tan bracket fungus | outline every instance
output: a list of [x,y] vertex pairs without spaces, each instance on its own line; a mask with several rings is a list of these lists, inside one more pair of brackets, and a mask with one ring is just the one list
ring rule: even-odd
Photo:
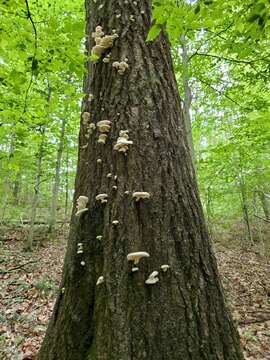
[[128,130],[122,130],[119,132],[119,136],[117,140],[116,144],[115,144],[113,149],[118,151],[121,152],[126,153],[128,150],[129,149],[128,146],[133,144],[133,141],[129,140]]
[[[129,68],[129,66],[127,62],[128,61],[122,61],[120,62],[116,61],[112,63],[112,66],[116,69],[118,74],[120,75],[124,75],[125,71]],[[125,60],[127,60],[126,58]]]
[[101,203],[107,203],[107,201],[108,195],[104,193],[100,193],[102,194],[98,194],[96,197],[96,200],[99,201],[101,201]]
[[92,33],[92,36],[95,40],[96,45],[92,48],[91,53],[91,55],[95,56],[99,58],[107,49],[112,48],[114,40],[119,36],[117,34],[109,35],[105,35],[104,37],[104,33],[101,26],[97,26],[94,33]]
[[82,121],[84,125],[87,125],[90,121],[90,113],[88,112],[83,112],[82,116],[82,120],[84,121]]
[[106,144],[107,136],[108,135],[103,133],[101,134],[100,134],[98,139],[97,142],[101,144]]
[[110,131],[111,125],[111,121],[107,120],[102,120],[98,122],[97,125],[99,132],[104,133],[108,133]]
[[86,207],[88,201],[88,197],[84,196],[79,196],[79,197],[76,202],[77,202],[76,207],[77,213],[76,211],[75,216],[78,216],[83,213],[89,210]]

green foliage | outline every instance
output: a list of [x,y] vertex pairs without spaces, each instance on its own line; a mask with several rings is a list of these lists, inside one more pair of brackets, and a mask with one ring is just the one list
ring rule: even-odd
[[[270,2],[266,0],[201,0],[195,1],[177,0],[153,0],[153,23],[146,40],[153,41],[163,28],[167,31],[172,45],[172,51],[180,95],[184,99],[184,80],[188,79],[192,94],[191,112],[194,144],[197,159],[196,165],[202,198],[208,219],[224,223],[224,215],[233,220],[243,216],[243,202],[245,197],[250,215],[254,212],[254,200],[261,193],[269,194],[269,142],[270,138],[269,31]],[[85,58],[84,53],[84,5],[82,0],[40,1],[28,0],[29,10],[25,1],[10,0],[0,3],[1,22],[0,37],[0,108],[1,112],[0,129],[0,174],[1,182],[0,193],[2,201],[0,218],[29,218],[29,211],[35,180],[37,155],[42,137],[45,142],[38,219],[47,218],[55,166],[56,153],[59,140],[61,119],[68,119],[64,147],[64,159],[60,168],[61,175],[58,218],[65,216],[62,210],[67,198],[70,203],[77,158],[77,136],[79,124],[81,89],[85,61],[96,61],[96,57]],[[264,217],[262,206],[257,204],[257,212]],[[187,60],[183,60],[183,47],[187,54]]]
[[[7,207],[6,215],[15,218],[22,216],[29,219],[29,209],[25,208],[25,203],[30,204],[29,200],[32,196],[36,167],[36,156],[42,136],[42,131],[45,131],[45,138],[42,183],[42,192],[47,198],[47,207],[50,194],[51,184],[54,174],[54,167],[60,128],[60,118],[66,118],[68,124],[65,148],[69,153],[69,157],[75,161],[77,150],[76,146],[80,112],[79,102],[82,96],[81,87],[84,70],[84,56],[82,44],[84,33],[84,6],[83,1],[75,1],[65,0],[60,2],[45,0],[41,2],[28,0],[28,9],[25,1],[12,1],[1,2],[0,9],[1,18],[0,41],[0,95],[1,99],[0,108],[1,112],[0,129],[0,163],[1,185],[2,191],[9,194],[9,199],[3,196],[2,208]],[[20,182],[20,194],[25,193],[25,198],[21,197],[22,209],[16,202],[16,208],[11,209],[6,206],[6,201],[12,204],[12,188],[17,178]],[[72,175],[74,177],[74,170],[71,165]],[[4,217],[3,209],[0,218]]]
[[46,275],[37,282],[34,285],[37,290],[38,290],[47,297],[50,294],[54,294],[56,291],[57,287],[55,281],[51,279]]

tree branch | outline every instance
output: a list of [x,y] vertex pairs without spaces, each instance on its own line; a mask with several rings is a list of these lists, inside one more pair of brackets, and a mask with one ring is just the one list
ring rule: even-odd
[[233,99],[221,91],[217,89],[209,83],[204,80],[200,78],[196,77],[197,81],[198,80],[202,83],[209,87],[220,95],[224,96],[226,98],[241,108],[243,108],[243,106]]
[[36,60],[37,48],[37,38],[38,38],[37,34],[37,30],[30,11],[28,0],[25,0],[26,7],[27,11],[27,17],[30,21],[32,25],[34,34],[34,53],[32,58],[31,67],[31,78],[25,94],[25,96],[23,114],[26,112],[27,102],[28,95],[33,82],[34,73],[34,69]]
[[268,223],[270,223],[270,221],[255,214],[254,215],[255,217],[260,219]]

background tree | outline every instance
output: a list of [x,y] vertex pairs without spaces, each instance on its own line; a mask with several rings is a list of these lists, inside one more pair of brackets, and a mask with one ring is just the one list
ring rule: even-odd
[[[70,236],[66,255],[61,288],[40,354],[38,359],[119,359],[124,358],[149,359],[242,359],[238,337],[226,308],[201,208],[189,151],[179,95],[173,72],[168,41],[163,32],[154,42],[146,44],[145,40],[151,24],[151,1],[127,4],[122,1],[108,0],[105,7],[94,1],[86,1],[87,21],[88,51],[95,46],[92,32],[98,47],[104,40],[103,36],[117,32],[118,36],[112,48],[101,54],[101,60],[92,54],[93,63],[88,65],[88,76],[86,80],[80,136],[80,149],[74,201],[80,196],[88,196],[88,211],[76,217],[73,212]],[[133,272],[131,264],[127,260],[127,254],[136,251],[147,251],[151,257],[141,260],[138,271]],[[110,120],[106,144],[99,143],[100,129],[97,123],[103,120]],[[137,201],[131,196],[135,190],[150,193],[150,198]],[[159,271],[159,282],[149,286],[145,282],[153,271]],[[100,203],[95,197],[102,193],[108,194],[107,203]],[[91,124],[97,125],[96,131],[88,133],[94,126],[84,121],[90,117]],[[169,263],[170,269],[163,273],[160,266]],[[123,145],[123,136],[133,142],[128,145]],[[126,150],[120,153],[115,146],[118,140],[118,149]],[[97,25],[103,27],[104,34],[98,29]]]

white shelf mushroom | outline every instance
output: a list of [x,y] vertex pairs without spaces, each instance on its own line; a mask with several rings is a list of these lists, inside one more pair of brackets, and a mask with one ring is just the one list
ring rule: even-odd
[[96,236],[97,241],[98,240],[101,240],[102,239],[102,235],[100,235]]
[[111,172],[110,174],[109,172],[107,175],[107,178],[111,178],[112,176]]
[[134,192],[132,195],[132,197],[136,200],[134,201],[138,201],[142,199],[149,199],[150,197],[150,193],[146,192]]
[[139,269],[138,267],[133,267],[132,270],[132,272],[136,272],[140,270]]
[[102,159],[98,158],[97,161],[98,164],[102,163]]
[[85,112],[82,114],[83,124],[86,125],[87,125],[90,120],[90,113],[89,112]]
[[107,138],[107,134],[103,133],[101,134],[100,134],[98,139],[97,142],[101,144],[106,144]]
[[112,224],[116,226],[117,224],[118,226],[119,222],[118,220],[114,220],[113,219]]
[[158,274],[158,271],[153,271],[149,276],[147,280],[146,279],[145,284],[150,285],[152,285],[158,282],[159,280],[158,276],[157,278]]
[[101,203],[107,203],[107,201],[108,195],[104,193],[100,193],[102,194],[98,194],[96,197],[96,200],[99,201],[101,201]]
[[126,61],[122,61],[120,62],[116,61],[112,63],[112,65],[115,69],[116,68],[118,74],[120,75],[124,75],[125,72],[129,67],[128,63]]
[[124,153],[128,151],[128,146],[133,144],[133,141],[129,140],[128,130],[122,130],[119,132],[119,136],[117,140],[116,144],[115,144],[113,149],[118,151],[120,152],[124,152]]
[[102,37],[104,34],[102,27],[103,26],[97,26],[95,30],[96,31],[92,33],[92,37],[95,38]]
[[98,130],[102,133],[108,133],[110,131],[111,125],[111,121],[107,120],[102,120],[97,123]]
[[78,217],[82,214],[88,211],[88,208],[83,208],[85,209],[82,209],[76,212],[75,216]]
[[85,261],[82,261],[80,262],[81,266],[85,266]]
[[129,253],[127,256],[127,260],[130,261],[134,261],[134,265],[137,265],[140,261],[142,258],[146,257],[150,257],[149,253],[145,252],[132,252],[134,253]]
[[83,244],[82,243],[78,243],[77,246],[77,254],[82,254],[83,252]]
[[116,186],[111,187],[114,189],[112,190],[117,190],[119,188]]
[[88,201],[88,197],[86,196],[79,196],[76,202],[77,203],[76,205],[76,209],[77,211],[75,215],[78,216],[84,212],[85,212],[89,209],[87,208],[86,207]]
[[104,281],[104,277],[102,276],[100,276],[97,281],[96,284],[97,285],[99,285],[103,283]]
[[165,264],[163,265],[161,265],[160,269],[161,268],[163,272],[167,272],[167,270],[171,267],[169,265]]

